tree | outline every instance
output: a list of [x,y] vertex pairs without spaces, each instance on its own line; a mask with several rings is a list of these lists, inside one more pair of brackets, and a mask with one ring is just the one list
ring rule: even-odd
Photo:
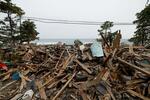
[[113,27],[113,22],[109,21],[105,21],[101,26],[100,28],[102,29],[98,30],[99,32],[104,34],[104,38],[108,41],[109,41],[110,46],[113,39],[113,33],[111,33],[111,27]]
[[15,41],[16,34],[18,34],[18,30],[17,23],[19,17],[20,19],[20,15],[21,17],[24,13],[22,9],[11,2],[11,0],[2,0],[4,1],[0,1],[0,12],[1,12],[7,15],[2,22],[4,23],[2,25],[1,23],[0,31],[0,35],[1,41],[2,43],[14,45]]
[[36,36],[39,34],[36,29],[36,26],[33,21],[27,20],[25,21],[21,24],[21,33],[18,37],[18,38],[20,41],[20,43],[26,42],[30,43],[29,42],[39,38]]
[[108,33],[109,30],[111,33],[111,27],[113,27],[113,22],[107,21],[105,21],[101,27],[101,30],[105,32],[103,33]]
[[144,45],[149,42],[150,42],[150,4],[144,8],[141,12],[136,14],[137,20],[136,20],[132,23],[137,24],[136,29],[135,33],[134,31],[134,36],[130,39],[129,40],[129,41],[134,42],[135,45]]

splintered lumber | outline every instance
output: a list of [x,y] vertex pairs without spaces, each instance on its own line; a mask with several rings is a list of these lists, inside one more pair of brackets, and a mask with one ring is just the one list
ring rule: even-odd
[[126,83],[128,86],[131,85],[138,84],[144,82],[146,80],[140,79],[134,79],[132,80],[126,82]]
[[87,80],[85,89],[87,89],[89,87],[99,84],[100,81],[103,80],[107,80],[106,77],[108,78],[107,75],[108,77],[107,73],[108,75],[108,70],[107,69],[103,69],[94,79],[95,80],[88,81]]
[[47,85],[47,84],[51,84],[56,80],[54,78],[50,77],[51,78],[47,80],[49,81],[47,81],[42,85],[40,85],[42,86],[38,88],[41,88]]
[[56,94],[52,100],[56,100],[56,99],[62,92],[67,86],[71,81],[76,74],[75,72],[71,77],[61,89],[62,90],[59,90],[57,94]]
[[19,76],[27,81],[33,81],[31,80],[27,77],[22,74],[19,74]]
[[101,31],[100,34],[103,40],[106,44],[109,49],[110,47],[110,46],[105,38],[102,33]]
[[8,87],[18,81],[13,81],[7,84],[1,88],[0,87],[0,91],[1,91],[6,88],[8,88]]
[[42,84],[41,81],[37,80],[36,83],[36,84],[39,90],[40,95],[42,100],[46,100],[47,98],[44,88],[43,86],[42,88]]
[[26,81],[32,81],[30,79],[22,74],[20,74],[18,75],[22,78],[21,79],[20,92],[25,86],[26,88],[26,83],[27,85]]
[[27,84],[25,79],[22,77],[21,76],[21,80],[20,91],[22,91],[22,90],[26,85]]
[[19,69],[15,68],[9,70],[5,73],[0,74],[0,77],[6,76],[7,75],[18,70]]
[[71,98],[75,100],[78,100],[75,96],[71,95],[70,96]]
[[133,46],[131,44],[129,47],[129,53],[134,54]]
[[110,53],[107,57],[106,55],[106,59],[104,61],[104,65],[106,65],[106,64],[109,60],[111,58],[111,54]]
[[111,87],[110,89],[107,85],[106,88],[108,92],[113,100],[116,100],[111,90]]
[[150,65],[148,64],[140,63],[136,61],[136,65],[137,63],[138,65],[143,67],[146,68],[150,68]]
[[88,53],[90,52],[85,52],[89,60],[92,60],[92,58],[90,54]]
[[137,66],[127,62],[124,60],[123,60],[119,57],[118,56],[118,61],[131,67],[149,76],[150,76],[150,72],[141,68]]
[[57,68],[61,58],[62,58],[63,55],[65,51],[65,49],[61,54],[58,61],[57,62],[55,66],[55,68]]
[[118,32],[117,33],[114,40],[113,41],[113,47],[112,47],[114,51],[115,47],[117,50],[120,46],[120,43],[121,35],[120,31]]
[[51,88],[56,84],[57,84],[61,81],[68,77],[69,75],[70,74],[67,75],[61,79],[59,80],[54,81],[56,80],[52,81],[54,82],[49,83],[47,88]]
[[74,57],[73,53],[72,55],[69,56],[66,60],[63,65],[59,71],[59,74],[58,72],[57,76],[61,75],[68,65],[72,60]]
[[1,80],[4,81],[10,78],[10,74],[7,75]]
[[80,62],[78,61],[80,60],[75,59],[74,61],[82,67],[82,69],[83,69],[90,74],[92,74],[92,72],[84,65]]
[[[12,61],[12,65],[7,72],[4,71],[0,72],[0,100],[6,100],[15,97],[16,100],[21,92],[22,96],[29,89],[35,90],[37,95],[33,95],[33,99],[39,98],[41,100],[46,100],[51,99],[49,100],[69,99],[76,100],[80,99],[87,100],[121,100],[126,99],[130,100],[131,99],[150,100],[150,82],[149,78],[150,76],[149,53],[148,49],[146,52],[145,48],[138,48],[130,47],[126,48],[122,46],[119,46],[120,37],[118,34],[119,38],[114,42],[118,43],[110,47],[106,45],[107,41],[103,44],[103,52],[105,56],[102,59],[98,57],[94,57],[94,58],[90,55],[90,51],[89,47],[92,44],[84,45],[87,50],[82,51],[76,46],[71,45],[67,46],[63,45],[64,46],[51,45],[41,46],[33,45],[28,49],[34,51],[32,55],[32,60],[24,62],[23,59],[24,55],[26,55],[27,51],[23,45],[21,45],[22,49],[20,48],[15,48],[14,55],[18,54],[20,56]],[[14,72],[18,72],[21,78],[22,79],[12,82],[14,74]],[[104,36],[104,41],[106,39]]]
[[127,90],[127,92],[131,94],[140,98],[141,99],[146,100],[150,100],[150,98],[148,98],[132,90]]
[[23,95],[24,94],[20,94],[20,93],[16,95],[12,98],[9,100],[19,100],[19,97],[20,99]]
[[88,100],[87,94],[85,93],[84,92],[82,89],[79,89],[79,92],[82,97],[83,100]]

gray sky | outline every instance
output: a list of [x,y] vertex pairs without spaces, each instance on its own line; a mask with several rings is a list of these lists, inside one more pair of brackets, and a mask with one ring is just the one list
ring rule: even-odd
[[[103,22],[107,20],[115,22],[133,22],[136,18],[135,14],[140,11],[145,7],[146,0],[13,0],[18,6],[22,7],[22,9],[26,12],[25,16],[33,17],[37,17],[53,19],[76,20],[97,21]],[[96,38],[98,35],[97,29],[101,26],[81,25],[55,24],[49,24],[37,22],[35,22],[37,26],[37,30],[40,32],[39,37],[42,38]],[[111,31],[114,31],[120,29],[122,30],[122,34],[123,38],[130,38],[133,34],[135,30],[135,26],[114,26]]]

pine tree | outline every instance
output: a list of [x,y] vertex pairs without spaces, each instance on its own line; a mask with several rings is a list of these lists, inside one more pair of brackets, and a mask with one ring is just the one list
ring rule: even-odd
[[39,38],[36,36],[39,34],[36,29],[36,26],[33,21],[27,20],[26,21],[23,21],[22,25],[21,23],[21,33],[18,37],[18,38],[22,44],[24,42],[30,43],[29,42]]
[[105,39],[107,40],[105,41],[108,41],[110,45],[111,45],[113,38],[114,33],[111,32],[111,29],[113,26],[114,25],[113,22],[109,21],[105,21],[100,27],[102,29],[98,30],[98,31],[103,34]]
[[138,19],[133,22],[135,24],[137,24],[136,30],[137,29],[135,32],[134,36],[130,39],[129,40],[129,41],[134,42],[135,45],[144,45],[150,42],[150,4],[144,8],[141,12],[136,14],[137,18]]
[[22,9],[11,2],[11,0],[2,0],[4,1],[0,1],[0,13],[2,13],[6,15],[6,16],[3,20],[1,25],[0,26],[0,33],[1,43],[8,45],[8,44],[13,45],[14,45],[16,40],[15,36],[16,37],[18,33],[17,21],[18,23],[18,18],[21,18],[18,16],[22,16],[24,13]]

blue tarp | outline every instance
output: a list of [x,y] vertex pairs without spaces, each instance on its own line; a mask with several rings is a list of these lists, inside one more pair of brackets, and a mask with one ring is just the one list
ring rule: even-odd
[[102,46],[99,42],[95,41],[91,46],[91,49],[90,47],[93,57],[100,57],[104,56]]

